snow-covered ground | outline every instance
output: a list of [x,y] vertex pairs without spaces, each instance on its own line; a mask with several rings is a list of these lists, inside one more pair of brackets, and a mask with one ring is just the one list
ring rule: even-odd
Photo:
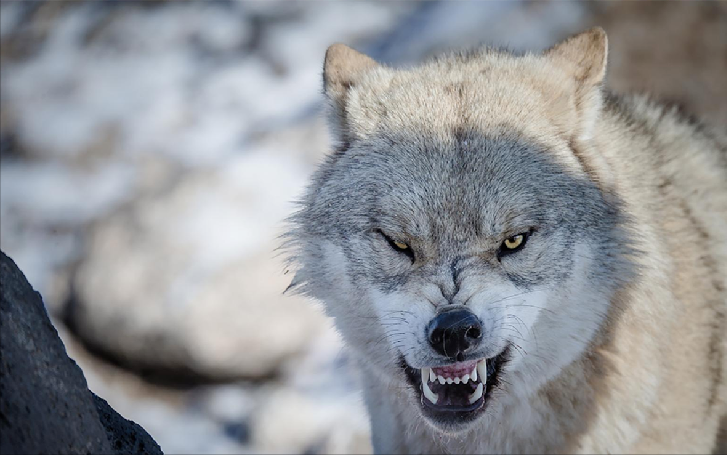
[[[388,64],[409,64],[439,50],[493,43],[517,49],[540,49],[603,18],[613,24],[615,49],[638,45],[618,40],[629,34],[610,8],[572,2],[170,2],[159,4],[117,2],[55,3],[3,2],[0,11],[0,152],[0,247],[19,264],[55,316],[70,352],[82,366],[91,388],[124,415],[145,427],[168,453],[348,452],[369,450],[367,421],[345,351],[329,322],[311,301],[281,295],[289,280],[275,251],[278,237],[307,179],[329,146],[321,114],[321,65],[326,46],[340,40]],[[623,87],[631,86],[625,58],[616,61],[614,80]],[[676,12],[696,23],[703,14]],[[648,12],[635,16],[641,25]]]

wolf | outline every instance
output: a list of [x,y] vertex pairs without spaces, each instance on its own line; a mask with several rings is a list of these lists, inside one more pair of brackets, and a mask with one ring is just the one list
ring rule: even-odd
[[390,68],[340,43],[326,51],[323,77],[328,116],[335,147],[316,172],[293,219],[287,241],[296,271],[290,287],[322,301],[357,364],[371,425],[375,453],[708,453],[716,449],[727,410],[727,140],[724,130],[706,126],[644,96],[616,96],[603,88],[607,64],[607,35],[599,27],[567,39],[541,53],[517,54],[493,48],[442,55],[412,68]]

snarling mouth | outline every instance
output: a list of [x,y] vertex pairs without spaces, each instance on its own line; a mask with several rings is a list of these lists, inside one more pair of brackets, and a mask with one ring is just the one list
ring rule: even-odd
[[474,419],[476,415],[485,409],[494,389],[500,385],[500,378],[503,366],[509,358],[509,347],[493,358],[464,361],[444,366],[418,369],[413,368],[404,362],[403,366],[412,385],[419,390],[423,413],[442,423],[463,423]]

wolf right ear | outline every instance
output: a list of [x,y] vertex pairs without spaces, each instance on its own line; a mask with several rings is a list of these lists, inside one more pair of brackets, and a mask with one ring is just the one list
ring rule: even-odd
[[326,51],[323,72],[324,92],[332,104],[332,110],[330,114],[332,125],[337,131],[339,138],[344,142],[350,141],[351,131],[347,121],[346,108],[350,89],[356,85],[361,76],[368,71],[380,66],[375,60],[341,43],[337,43],[330,46]]

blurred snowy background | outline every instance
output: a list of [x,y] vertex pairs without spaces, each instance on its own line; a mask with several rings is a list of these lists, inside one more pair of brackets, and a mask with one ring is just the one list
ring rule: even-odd
[[326,46],[339,40],[386,63],[405,66],[440,50],[490,43],[535,51],[593,25],[603,25],[610,37],[609,86],[619,91],[647,90],[719,125],[727,125],[727,9],[725,2],[613,3],[526,2],[177,2],[3,2],[0,11],[0,248],[15,260],[44,298],[70,353],[85,371],[90,388],[126,417],[143,425],[168,453],[343,453],[369,451],[368,423],[346,355],[328,321],[311,301],[281,295],[289,280],[274,250],[285,219],[311,172],[328,150],[327,134],[320,114],[321,64]]

